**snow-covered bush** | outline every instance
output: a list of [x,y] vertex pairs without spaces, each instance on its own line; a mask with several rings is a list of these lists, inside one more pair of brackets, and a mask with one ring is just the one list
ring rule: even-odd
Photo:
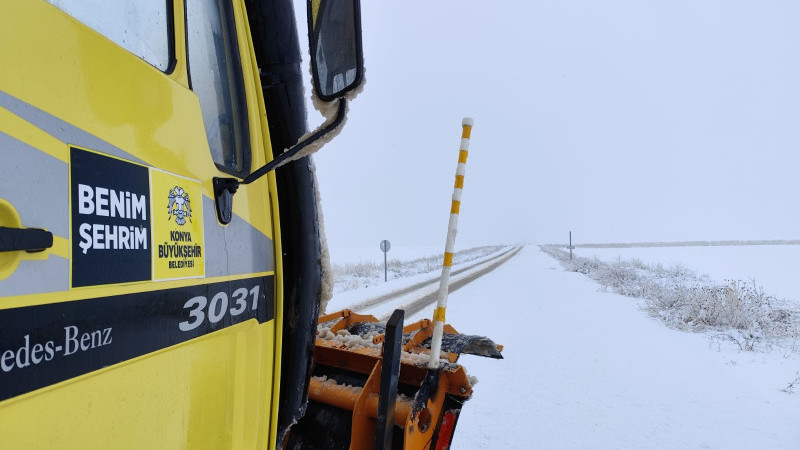
[[595,258],[574,257],[570,259],[566,251],[556,246],[541,246],[542,251],[560,261],[566,270],[585,274],[600,284],[604,288],[623,295],[645,299],[644,305],[650,314],[661,319],[671,327],[688,331],[716,331],[714,338],[734,342],[743,350],[754,350],[762,346],[800,337],[800,312],[782,306],[783,302],[767,294],[753,281],[726,280],[724,284],[715,284],[705,276],[698,276],[691,270],[680,264],[665,268],[662,264],[649,265],[639,260],[618,260],[608,263]]
[[360,288],[362,284],[369,285],[368,281],[377,277],[378,272],[383,272],[383,265],[369,261],[362,261],[357,263],[335,264],[332,265],[332,270],[334,282],[334,289],[337,291],[345,291]]

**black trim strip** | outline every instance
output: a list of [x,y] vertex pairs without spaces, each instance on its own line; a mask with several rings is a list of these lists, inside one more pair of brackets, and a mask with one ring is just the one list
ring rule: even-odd
[[174,0],[165,0],[167,4],[167,13],[168,27],[167,31],[168,35],[168,63],[167,67],[163,72],[167,75],[172,75],[177,66],[176,43],[175,27]]
[[0,401],[14,397],[156,351],[164,349],[252,319],[264,323],[274,319],[274,276],[266,276],[223,282],[85,300],[0,310]]
[[186,77],[188,81],[188,86],[190,90],[194,91],[192,84],[190,65],[189,56],[189,41],[188,35],[189,31],[188,14],[186,2],[184,0],[183,5],[184,33],[184,55],[186,71]]
[[[321,289],[321,260],[315,179],[310,155],[275,170],[279,210],[281,252],[275,256],[283,260],[283,330],[277,442],[283,443],[288,430],[306,411],[307,396],[312,363],[311,355],[314,347]],[[307,130],[304,88],[301,66],[302,60],[298,36],[294,5],[291,0],[245,0],[245,4],[256,58],[261,74],[262,88],[269,129],[269,135],[273,156],[277,156],[297,142]]]

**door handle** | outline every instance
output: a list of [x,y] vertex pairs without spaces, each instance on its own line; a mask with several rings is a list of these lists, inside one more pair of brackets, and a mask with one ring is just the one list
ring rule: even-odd
[[26,251],[30,253],[39,252],[52,247],[53,245],[53,234],[43,229],[35,228],[22,228],[0,227],[0,252],[19,251]]

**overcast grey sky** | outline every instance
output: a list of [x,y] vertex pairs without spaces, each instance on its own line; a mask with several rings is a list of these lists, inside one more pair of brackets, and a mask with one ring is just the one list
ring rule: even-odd
[[[369,1],[361,2],[367,86],[351,105],[349,119],[341,135],[316,155],[328,239],[332,246],[376,245],[384,238],[396,245],[444,245],[463,116],[475,118],[462,203],[457,248],[481,244],[565,241],[571,229],[577,242],[799,238],[800,182],[797,177],[800,125],[800,2],[759,0],[581,1]],[[310,127],[321,123],[320,115],[309,113]]]

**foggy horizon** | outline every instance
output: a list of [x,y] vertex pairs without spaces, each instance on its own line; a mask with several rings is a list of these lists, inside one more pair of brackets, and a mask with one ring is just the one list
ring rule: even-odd
[[[384,238],[400,245],[444,245],[463,116],[475,119],[466,174],[456,248],[487,244],[567,242],[570,230],[576,242],[610,242],[797,239],[797,148],[800,138],[796,125],[800,116],[800,68],[796,56],[800,33],[795,27],[800,5],[786,1],[767,4],[716,0],[702,4],[686,1],[647,5],[632,1],[499,4],[437,2],[418,9],[408,4],[363,3],[362,10],[366,89],[351,103],[348,120],[340,135],[315,156],[328,239],[332,246],[377,245]],[[309,127],[316,127],[323,119],[309,104]],[[298,16],[304,38],[304,5],[299,2]]]

